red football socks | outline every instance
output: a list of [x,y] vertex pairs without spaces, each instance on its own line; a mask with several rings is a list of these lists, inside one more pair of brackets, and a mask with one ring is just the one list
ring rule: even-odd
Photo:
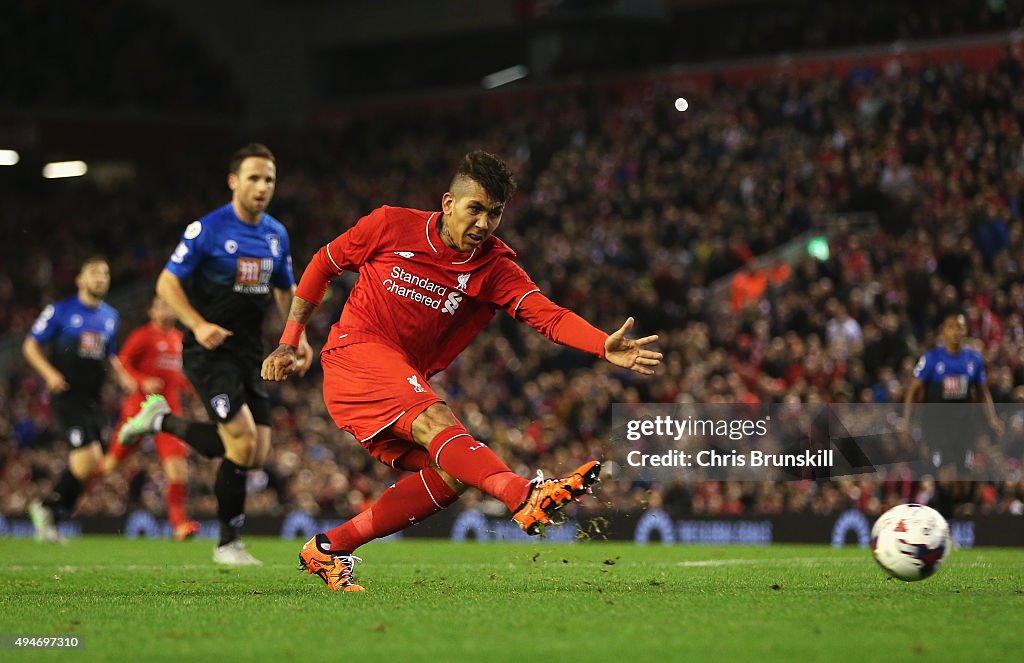
[[407,475],[385,491],[372,506],[338,527],[326,532],[333,550],[351,552],[371,540],[383,537],[403,529],[430,516],[458,500],[458,494],[430,467],[415,474]]
[[168,482],[166,486],[165,496],[168,512],[168,518],[172,527],[179,525],[187,520],[185,505],[186,491],[186,485],[182,482]]
[[514,511],[523,503],[529,491],[529,481],[512,472],[486,445],[472,438],[462,425],[454,425],[442,431],[434,437],[429,446],[431,460],[450,475],[459,481],[479,489],[503,502],[510,511]]
[[128,456],[132,447],[125,447],[119,444],[116,441],[111,444],[108,455],[112,456],[119,464],[127,456]]

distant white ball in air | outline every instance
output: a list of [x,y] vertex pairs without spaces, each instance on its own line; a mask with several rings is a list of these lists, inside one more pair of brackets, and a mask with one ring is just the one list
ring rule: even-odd
[[680,97],[675,100],[674,106],[677,111],[683,112],[687,110],[689,106],[688,101],[684,98]]

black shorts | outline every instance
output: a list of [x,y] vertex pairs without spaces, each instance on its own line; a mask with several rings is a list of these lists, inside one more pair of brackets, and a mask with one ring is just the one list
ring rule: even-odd
[[217,350],[211,351],[196,346],[186,348],[183,353],[183,371],[201,398],[211,420],[217,423],[225,423],[233,418],[244,404],[248,406],[257,425],[271,426],[269,397],[260,374],[260,365],[252,362],[245,362],[226,352]]
[[966,406],[957,404],[951,414],[944,414],[940,420],[923,420],[922,431],[923,441],[927,447],[931,461],[936,468],[954,466],[959,472],[971,470],[973,454],[978,449],[979,441],[988,431],[987,425],[976,417],[974,412]]
[[106,422],[100,403],[92,398],[79,394],[66,392],[54,396],[52,400],[52,411],[56,426],[74,449],[82,448],[94,442],[102,442],[102,430]]

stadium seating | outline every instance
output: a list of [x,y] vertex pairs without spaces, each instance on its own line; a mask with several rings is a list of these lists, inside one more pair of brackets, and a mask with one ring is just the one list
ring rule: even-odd
[[[952,60],[939,65],[803,79],[773,78],[754,85],[722,85],[693,99],[687,115],[673,109],[674,92],[665,80],[653,79],[641,90],[602,86],[548,91],[521,104],[458,102],[440,110],[398,113],[337,128],[315,128],[272,144],[279,156],[281,183],[271,211],[290,228],[297,270],[315,249],[382,202],[436,209],[450,167],[461,154],[478,145],[509,157],[522,184],[498,231],[546,293],[604,329],[615,329],[627,315],[637,316],[639,333],[661,333],[666,362],[657,378],[641,380],[551,343],[502,317],[436,381],[468,425],[524,475],[539,466],[552,472],[604,451],[611,403],[624,401],[889,402],[901,401],[916,359],[936,342],[935,327],[942,306],[959,303],[967,309],[971,335],[985,355],[994,398],[1000,402],[1024,401],[1024,251],[1024,149],[1022,63],[1008,54],[994,68],[973,71]],[[42,303],[66,292],[77,256],[99,250],[111,256],[115,283],[154,278],[187,222],[226,198],[213,154],[206,163],[178,163],[143,172],[133,192],[77,189],[44,202],[25,194],[18,211],[36,227],[61,226],[61,231],[0,247],[0,329],[23,334]],[[273,390],[275,442],[262,489],[250,495],[250,514],[271,514],[295,507],[344,517],[392,483],[393,472],[371,460],[327,419],[315,374]],[[607,482],[601,500],[623,510],[656,503],[694,514],[836,513],[852,505],[876,514],[900,500],[927,498],[935,487],[920,476],[885,482],[635,485]],[[60,457],[47,451],[49,408],[39,380],[20,366],[0,390],[0,513],[14,515],[55,476]],[[716,286],[738,269],[827,219],[836,219],[827,260],[806,256],[794,262],[788,277],[734,308]],[[157,464],[142,456],[127,466],[143,478],[111,481],[84,499],[81,513],[118,515],[131,498],[159,512]],[[976,485],[974,494],[957,496],[961,511],[1020,513],[1024,504],[1024,481]],[[193,512],[212,514],[212,467],[199,461],[193,484]],[[337,285],[311,333],[320,340],[338,312],[347,285]],[[842,215],[868,210],[877,214],[878,224],[845,224]],[[850,334],[829,333],[848,314]],[[164,172],[190,173],[169,184]],[[124,311],[126,321],[138,321],[142,311]],[[117,395],[106,394],[112,416],[116,411]]]

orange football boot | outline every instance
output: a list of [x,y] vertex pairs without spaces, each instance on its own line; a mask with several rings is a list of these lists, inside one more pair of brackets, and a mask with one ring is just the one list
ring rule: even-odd
[[200,523],[192,520],[187,520],[173,527],[173,539],[178,542],[182,542],[196,535],[201,529]]
[[320,550],[316,544],[316,535],[304,544],[299,555],[299,568],[310,574],[317,574],[333,591],[364,592],[365,588],[353,581],[353,572],[354,562],[363,560],[353,555],[335,555]]
[[561,508],[566,504],[590,492],[590,487],[597,481],[600,471],[600,461],[591,461],[579,467],[569,477],[558,479],[544,479],[540,471],[537,478],[531,481],[531,488],[524,503],[515,511],[512,519],[529,535],[541,534],[542,526],[550,523],[553,512]]

